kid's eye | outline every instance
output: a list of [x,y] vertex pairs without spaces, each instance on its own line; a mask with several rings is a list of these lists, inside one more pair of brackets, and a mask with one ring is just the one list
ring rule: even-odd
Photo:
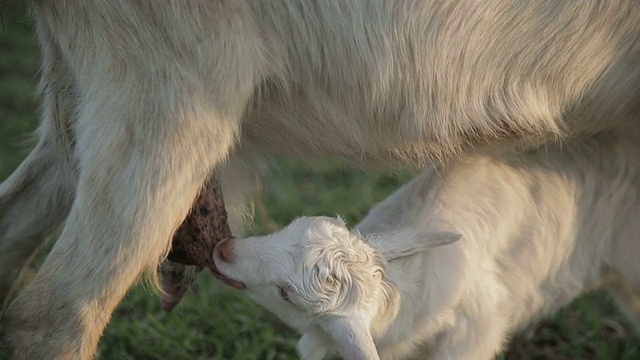
[[282,298],[289,303],[292,303],[291,299],[290,299],[288,291],[283,287],[282,286],[278,286],[279,293]]

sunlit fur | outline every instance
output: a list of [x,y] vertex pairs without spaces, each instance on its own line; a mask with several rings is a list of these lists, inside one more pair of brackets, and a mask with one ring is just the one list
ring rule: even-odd
[[[640,246],[638,242],[640,207],[640,146],[627,139],[603,139],[571,143],[566,149],[555,147],[533,150],[525,154],[509,152],[473,156],[429,169],[372,209],[367,217],[351,233],[341,220],[321,217],[297,219],[282,231],[267,236],[233,240],[230,246],[235,257],[230,263],[214,258],[223,274],[245,283],[248,295],[303,334],[298,346],[303,359],[320,359],[339,351],[343,356],[359,344],[374,344],[381,359],[431,359],[492,360],[513,334],[558,310],[584,292],[603,286],[610,290],[636,328],[640,329]],[[336,334],[325,324],[335,319],[364,325],[366,330],[358,341],[345,344],[341,339],[359,337],[346,331]],[[283,300],[276,285],[288,287],[292,305]],[[377,358],[375,353],[355,359]]]
[[339,157],[353,163],[379,167],[416,166],[490,148],[524,148],[550,141],[637,128],[640,97],[640,3],[636,0],[562,0],[548,1],[474,0],[188,0],[30,0],[43,53],[41,80],[43,111],[39,143],[19,168],[0,187],[0,299],[2,303],[24,264],[50,232],[62,229],[56,245],[31,283],[6,308],[2,321],[4,335],[16,359],[91,358],[111,314],[130,286],[145,272],[153,274],[168,252],[170,240],[211,171],[224,165],[222,181],[228,205],[242,205],[243,183],[252,183],[253,159],[264,154],[283,154],[309,158]]

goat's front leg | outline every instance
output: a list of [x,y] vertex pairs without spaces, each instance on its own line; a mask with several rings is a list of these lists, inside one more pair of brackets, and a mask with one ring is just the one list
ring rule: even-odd
[[297,347],[298,352],[302,360],[321,360],[328,356],[337,354],[337,350],[331,338],[320,328],[314,326],[304,333],[298,342]]
[[471,313],[464,311],[457,318],[453,327],[447,330],[439,336],[435,348],[430,351],[429,355],[429,359],[436,360],[492,360],[502,350],[506,336],[508,327],[506,321],[497,309],[490,307],[485,307],[479,306],[475,312]]

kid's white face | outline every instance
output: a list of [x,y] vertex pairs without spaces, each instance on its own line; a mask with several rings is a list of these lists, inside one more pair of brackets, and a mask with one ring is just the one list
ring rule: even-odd
[[231,242],[223,245],[228,256],[221,256],[220,251],[214,251],[214,262],[219,272],[225,277],[229,279],[228,283],[242,289],[253,300],[275,314],[291,326],[302,332],[312,324],[313,315],[321,314],[338,310],[344,311],[357,302],[353,297],[363,291],[351,291],[365,285],[370,288],[380,285],[376,264],[369,248],[358,238],[351,234],[342,220],[323,217],[308,217],[297,219],[281,231],[266,236],[227,240]]

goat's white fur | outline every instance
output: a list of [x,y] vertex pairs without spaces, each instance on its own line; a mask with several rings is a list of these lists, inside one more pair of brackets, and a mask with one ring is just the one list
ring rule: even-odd
[[[3,312],[2,328],[16,358],[91,358],[111,313],[132,283],[146,270],[153,272],[168,251],[171,235],[186,214],[205,178],[226,160],[229,168],[248,168],[246,159],[266,152],[302,156],[337,156],[353,162],[375,165],[421,165],[426,161],[493,146],[510,147],[539,144],[547,140],[637,127],[640,89],[640,3],[634,0],[597,1],[425,0],[274,1],[254,0],[165,0],[161,1],[31,0],[43,53],[42,86],[44,102],[39,144],[12,176],[0,185],[0,303],[4,300],[20,269],[47,234],[62,226],[61,236],[36,277]],[[225,173],[222,185],[229,189],[238,180]],[[241,203],[227,195],[229,203]]]
[[[377,359],[376,348],[381,359],[416,358],[470,360],[493,359],[511,335],[540,318],[553,313],[584,292],[603,285],[609,287],[636,326],[640,329],[640,242],[640,202],[640,147],[632,141],[611,139],[569,144],[569,148],[538,149],[524,155],[507,152],[497,155],[477,155],[442,166],[430,168],[371,210],[370,214],[351,233],[340,219],[321,217],[300,218],[281,231],[267,236],[229,240],[234,259],[227,263],[214,256],[218,268],[225,275],[245,283],[247,294],[303,334],[298,346],[304,360],[320,360],[338,350],[345,359]],[[291,303],[284,301],[277,286],[285,290]]]

